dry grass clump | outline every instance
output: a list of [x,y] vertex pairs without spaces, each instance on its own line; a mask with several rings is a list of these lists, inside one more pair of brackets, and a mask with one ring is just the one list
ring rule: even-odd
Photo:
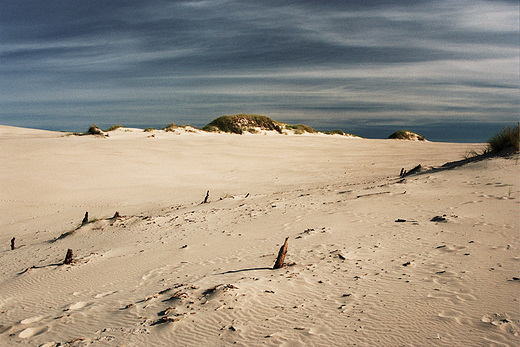
[[175,123],[172,122],[162,129],[163,130],[168,132],[169,131],[173,131],[171,132],[175,131],[178,127]]
[[105,130],[103,131],[108,132],[113,131],[123,127],[124,126],[120,125],[115,124],[111,126]]
[[360,138],[360,136],[349,133],[347,133],[343,131],[338,129],[338,130],[325,131],[324,133],[327,135],[340,135],[345,136],[356,137]]
[[425,141],[425,137],[421,135],[415,133],[408,130],[400,130],[395,132],[388,137],[390,139],[408,140],[417,141]]
[[519,151],[519,143],[520,133],[519,124],[516,126],[507,126],[502,128],[499,133],[496,134],[488,140],[488,151],[496,153],[506,149],[510,149],[511,148],[518,152]]
[[294,125],[286,124],[285,127],[287,129],[293,130],[295,134],[302,134],[306,132],[309,133],[316,133],[318,132],[314,129],[312,127],[301,124]]
[[343,136],[348,135],[346,133],[341,130],[337,129],[339,130],[336,130],[326,131],[325,134],[330,135],[341,135]]
[[95,124],[91,125],[85,134],[86,135],[104,135],[102,130]]
[[202,128],[202,130],[210,132],[220,131],[238,134],[242,134],[243,132],[253,128],[259,128],[263,130],[274,130],[280,133],[282,132],[282,128],[280,127],[279,123],[266,116],[246,114],[238,114],[234,115],[227,115],[219,117],[214,120]]

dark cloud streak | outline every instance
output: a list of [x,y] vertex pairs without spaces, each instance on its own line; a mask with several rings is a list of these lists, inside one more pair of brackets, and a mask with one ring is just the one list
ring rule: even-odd
[[[109,114],[113,117],[134,120],[140,115],[132,109],[149,112],[147,118],[190,117],[198,121],[208,121],[224,112],[266,112],[279,118],[318,119],[360,117],[393,117],[400,112],[403,119],[430,119],[434,117],[467,117],[480,120],[499,116],[504,120],[515,120],[518,115],[518,3],[510,1],[463,0],[427,1],[237,1],[229,0],[183,1],[25,1],[3,0],[0,7],[0,114],[19,115],[23,125],[23,117],[44,113],[83,115]],[[43,102],[40,111],[35,111],[38,102]],[[114,102],[112,111],[107,101]],[[122,107],[125,102],[133,107]]]

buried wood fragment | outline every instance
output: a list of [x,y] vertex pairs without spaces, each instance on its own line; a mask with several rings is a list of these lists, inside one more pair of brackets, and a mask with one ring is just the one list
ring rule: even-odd
[[288,236],[285,240],[284,244],[281,247],[279,251],[277,259],[274,265],[273,269],[278,269],[283,267],[284,262],[288,247],[288,241],[289,237]]
[[183,318],[181,317],[172,318],[174,317],[168,317],[164,316],[166,317],[161,317],[160,319],[155,322],[151,324],[153,326],[159,324],[167,323],[172,322],[176,322],[181,320]]
[[11,240],[11,250],[14,250],[15,248],[15,238],[14,236]]
[[64,265],[68,265],[72,263],[73,261],[73,253],[72,249],[68,249],[66,255],[66,256],[63,263]]
[[410,175],[421,171],[422,167],[421,164],[419,164],[408,172],[407,171],[406,175]]
[[166,301],[177,300],[182,298],[186,298],[189,297],[189,294],[180,290],[178,291],[172,295],[169,299],[165,300]]
[[420,172],[422,170],[422,166],[423,165],[419,164],[409,171],[404,170],[404,167],[401,171],[400,177],[405,177],[412,174]]
[[82,221],[82,225],[86,224],[87,222],[88,224],[88,211],[86,212],[85,213],[84,217]]
[[209,190],[208,190],[205,197],[203,202],[201,203],[203,204],[208,203],[209,195]]
[[447,217],[446,219],[445,215],[443,216],[436,216],[434,217],[429,221],[434,222],[447,222]]

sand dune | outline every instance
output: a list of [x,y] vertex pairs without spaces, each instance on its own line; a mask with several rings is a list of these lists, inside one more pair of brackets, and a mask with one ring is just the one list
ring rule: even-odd
[[[0,259],[0,345],[45,346],[352,346],[514,346],[520,345],[519,194],[518,159],[491,158],[450,169],[438,169],[447,162],[461,159],[468,150],[479,149],[484,145],[361,139],[322,135],[240,135],[154,132],[154,136],[135,129],[119,129],[106,138],[78,136],[1,126],[0,131],[1,184]],[[285,268],[271,270],[284,237],[290,237]],[[424,171],[404,178],[399,177],[400,168],[410,169],[421,163]],[[67,248],[74,250],[74,264],[62,265]],[[91,222],[80,225],[86,210]],[[15,237],[16,249],[10,250],[10,240]],[[209,203],[201,204],[209,189]]]

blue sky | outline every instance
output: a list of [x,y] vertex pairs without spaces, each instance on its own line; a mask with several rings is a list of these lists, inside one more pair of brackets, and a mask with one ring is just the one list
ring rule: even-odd
[[370,0],[271,1],[205,0],[199,1],[45,0],[0,0],[0,124],[43,127],[84,128],[91,124],[149,124],[188,123],[200,126],[223,114],[248,113],[264,114],[278,120],[336,127],[343,124],[369,122],[380,124],[421,124],[446,121],[516,123],[519,118],[519,1],[448,0],[444,1]]

